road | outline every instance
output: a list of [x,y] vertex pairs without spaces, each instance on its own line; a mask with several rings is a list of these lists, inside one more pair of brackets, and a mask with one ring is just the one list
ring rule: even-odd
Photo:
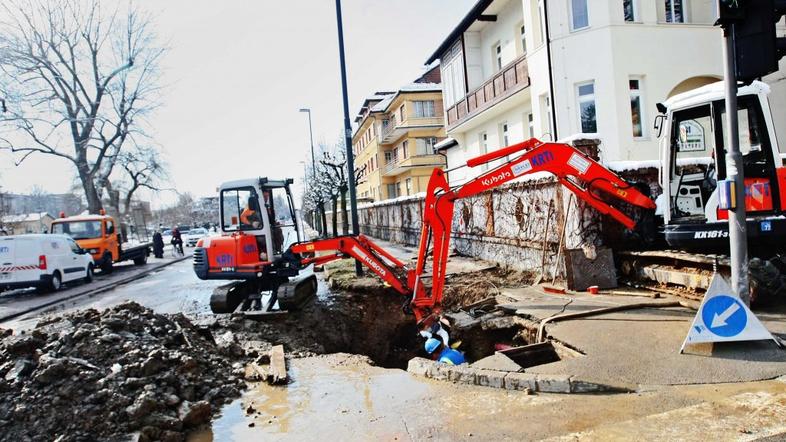
[[[190,258],[157,270],[141,279],[119,286],[111,290],[93,295],[88,295],[60,302],[46,308],[3,323],[1,326],[16,329],[27,329],[33,327],[38,318],[46,314],[60,314],[76,310],[89,308],[104,309],[131,299],[160,313],[174,313],[183,312],[193,317],[209,313],[209,297],[214,287],[227,281],[201,281],[194,275]],[[27,296],[36,296],[34,293]]]

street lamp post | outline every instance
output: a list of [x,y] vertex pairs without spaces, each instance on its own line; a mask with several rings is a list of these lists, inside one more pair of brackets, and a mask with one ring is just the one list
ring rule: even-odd
[[[352,148],[352,135],[349,112],[348,102],[347,79],[345,58],[341,4],[340,0],[336,0],[337,29],[342,87],[343,103],[345,144],[347,163],[348,184],[349,190],[352,226],[353,235],[359,235],[359,229],[356,194],[354,164],[354,158]],[[363,274],[361,262],[355,259],[356,274],[359,276]]]
[[[312,180],[316,180],[316,171],[315,158],[313,137],[312,122],[311,116],[311,112],[310,108],[301,108],[298,112],[303,112],[308,114],[309,129],[310,137],[311,156],[312,164]],[[316,217],[316,210],[312,210],[312,225],[315,229],[317,224]]]

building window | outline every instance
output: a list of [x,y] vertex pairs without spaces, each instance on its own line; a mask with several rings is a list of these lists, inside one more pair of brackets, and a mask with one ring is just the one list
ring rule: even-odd
[[505,147],[509,146],[509,135],[508,126],[507,122],[501,124],[500,128],[502,129],[500,130],[501,136],[501,147]]
[[665,9],[666,21],[669,23],[685,23],[684,10],[684,0],[665,0]]
[[498,43],[494,45],[493,53],[495,58],[495,61],[496,71],[500,71],[502,68],[502,50],[501,43]]
[[416,138],[416,155],[430,155],[435,153],[434,145],[438,142],[436,137],[428,137],[424,138]]
[[631,113],[633,136],[636,138],[640,138],[644,137],[644,126],[643,122],[644,118],[643,113],[643,108],[641,96],[641,79],[630,79],[629,82],[630,95]]
[[547,134],[550,136],[549,139],[554,141],[554,128],[553,124],[554,122],[553,118],[551,102],[550,98],[547,94],[543,94],[540,99],[542,108],[543,110],[542,117],[546,123],[545,129]]
[[629,22],[634,22],[638,20],[637,13],[637,0],[623,0],[624,21]]
[[532,113],[527,114],[528,129],[529,137],[534,139],[535,135],[535,131],[534,118]]
[[538,20],[540,31],[540,44],[542,44],[546,41],[545,28],[545,24],[543,10],[543,0],[538,0]]
[[399,109],[399,122],[402,124],[405,119],[405,106],[406,105],[402,104]]
[[[484,132],[479,135],[479,147],[480,155],[485,155],[488,151],[488,140],[487,133]],[[481,164],[481,170],[484,171],[488,170],[488,163]]]
[[387,184],[387,188],[388,198],[395,198],[398,196],[396,190],[396,184],[394,183],[390,183],[392,184]]
[[420,118],[435,117],[435,112],[434,103],[433,99],[428,101],[413,101],[414,107],[415,117]]
[[581,123],[581,131],[584,133],[593,133],[597,132],[596,110],[594,82],[582,84],[577,86],[578,96],[578,103],[579,115]]
[[525,55],[527,52],[526,36],[526,32],[525,25],[521,24],[519,29],[520,33],[520,40],[522,52],[522,55]]
[[571,0],[572,29],[572,30],[576,30],[584,28],[589,26],[588,15],[588,11],[587,0]]
[[406,139],[402,144],[402,151],[403,159],[409,158],[408,157],[408,142]]
[[392,162],[393,158],[393,153],[390,151],[385,151],[384,154],[385,164],[388,164]]
[[406,195],[408,196],[412,194],[412,178],[407,178],[405,181]]

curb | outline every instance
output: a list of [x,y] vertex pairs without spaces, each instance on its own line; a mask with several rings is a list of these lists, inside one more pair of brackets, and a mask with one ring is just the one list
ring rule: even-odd
[[454,383],[479,386],[516,391],[569,394],[584,393],[626,393],[635,392],[635,386],[622,384],[615,385],[599,383],[569,375],[549,375],[520,372],[511,372],[472,368],[466,365],[452,366],[419,357],[409,360],[407,371],[412,374],[436,380],[450,381]]
[[113,289],[119,286],[141,278],[153,272],[179,262],[192,258],[192,256],[184,256],[173,259],[173,260],[139,272],[129,276],[110,283],[104,286],[77,293],[64,297],[49,301],[39,305],[1,317],[0,318],[0,323],[16,318],[35,311],[40,310],[65,301],[81,297],[102,293]]

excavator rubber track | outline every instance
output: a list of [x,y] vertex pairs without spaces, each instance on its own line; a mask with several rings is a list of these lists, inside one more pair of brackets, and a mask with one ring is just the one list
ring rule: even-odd
[[[242,313],[248,316],[258,317],[267,314],[273,314],[299,309],[316,295],[317,285],[317,280],[314,274],[292,278],[287,282],[274,287],[270,290],[266,299],[257,281],[252,280],[231,282],[215,288],[211,296],[210,303],[211,311],[216,314]],[[278,310],[273,309],[278,302]]]

